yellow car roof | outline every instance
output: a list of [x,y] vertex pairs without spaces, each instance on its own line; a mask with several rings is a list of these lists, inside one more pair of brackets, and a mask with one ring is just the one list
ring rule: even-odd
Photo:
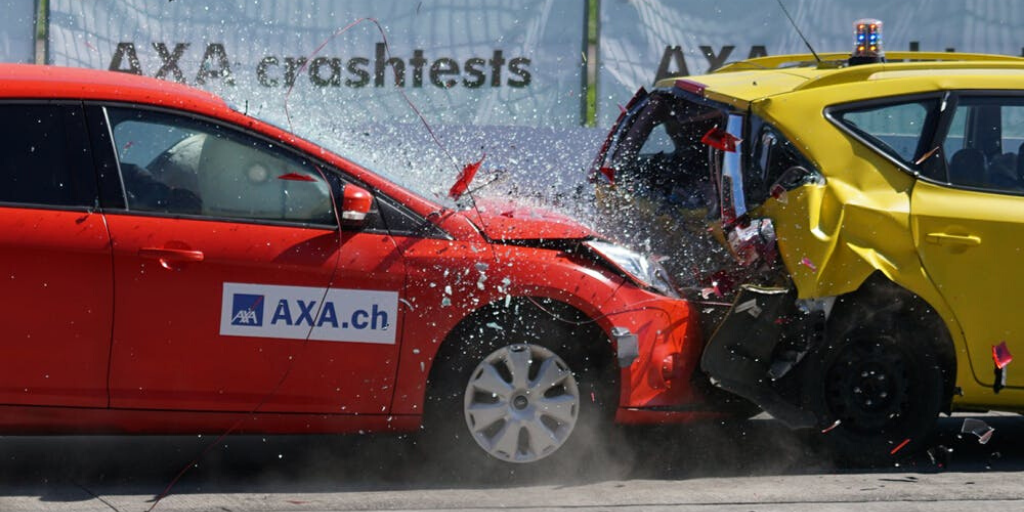
[[820,54],[820,65],[811,54],[786,55],[756,58],[729,64],[708,75],[678,77],[661,80],[655,86],[670,87],[683,80],[689,90],[698,90],[707,98],[737,105],[790,92],[868,80],[899,79],[917,79],[934,85],[934,89],[949,87],[951,77],[956,77],[963,82],[954,86],[964,88],[992,88],[1024,89],[1024,58],[999,55],[958,53],[890,52],[886,63],[845,66],[849,55],[840,53]]

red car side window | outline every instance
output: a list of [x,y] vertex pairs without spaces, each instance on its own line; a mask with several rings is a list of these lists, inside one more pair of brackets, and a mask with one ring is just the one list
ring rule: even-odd
[[129,210],[198,215],[220,218],[330,224],[335,223],[329,185],[311,163],[281,150],[272,144],[196,120],[162,113],[110,107],[108,113],[124,185]]

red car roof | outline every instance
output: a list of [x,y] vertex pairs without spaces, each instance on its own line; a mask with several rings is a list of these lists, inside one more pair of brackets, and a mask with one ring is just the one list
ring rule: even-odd
[[230,109],[220,97],[204,91],[168,81],[125,73],[66,67],[25,64],[0,64],[0,76],[3,82],[0,97],[9,98],[32,98],[103,99],[162,105],[173,105],[177,108],[213,112]]

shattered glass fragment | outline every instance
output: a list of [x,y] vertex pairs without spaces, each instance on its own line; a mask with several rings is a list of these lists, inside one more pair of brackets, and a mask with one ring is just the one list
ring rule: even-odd
[[992,464],[997,460],[1001,459],[1001,452],[995,451],[989,455],[989,457],[986,463],[986,469],[992,469]]
[[932,464],[941,469],[948,467],[950,457],[953,451],[952,449],[942,445],[938,445],[927,450],[926,452]]
[[970,433],[977,436],[980,444],[986,444],[991,438],[995,430],[995,429],[983,421],[975,418],[966,418],[961,429],[961,433]]

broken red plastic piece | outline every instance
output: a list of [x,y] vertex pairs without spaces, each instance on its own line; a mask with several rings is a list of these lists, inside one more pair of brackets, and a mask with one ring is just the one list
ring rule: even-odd
[[736,144],[743,140],[734,136],[721,128],[715,127],[711,129],[702,137],[701,142],[716,149],[729,152],[736,152]]
[[613,185],[615,184],[615,169],[610,167],[600,167],[599,172],[608,179],[609,183]]
[[702,83],[687,79],[678,79],[674,84],[676,88],[702,96],[706,88],[706,85]]
[[784,204],[788,203],[787,192],[785,188],[778,184],[774,184],[770,189],[770,195],[775,199]]
[[890,451],[890,455],[894,455],[908,444],[910,443],[911,439],[907,438]]
[[482,163],[486,157],[485,153],[480,160],[476,162],[467,164],[460,173],[456,182],[450,189],[448,194],[450,198],[457,200],[467,191],[470,184],[474,178]]
[[809,258],[805,257],[801,259],[800,264],[808,268],[813,271],[817,272],[817,268],[816,266]]
[[292,172],[281,175],[277,179],[291,181],[313,182],[317,181],[314,178],[308,175]]
[[1002,341],[1001,343],[992,347],[992,357],[997,369],[1004,369],[1013,359],[1013,357],[1009,350],[1005,341]]

